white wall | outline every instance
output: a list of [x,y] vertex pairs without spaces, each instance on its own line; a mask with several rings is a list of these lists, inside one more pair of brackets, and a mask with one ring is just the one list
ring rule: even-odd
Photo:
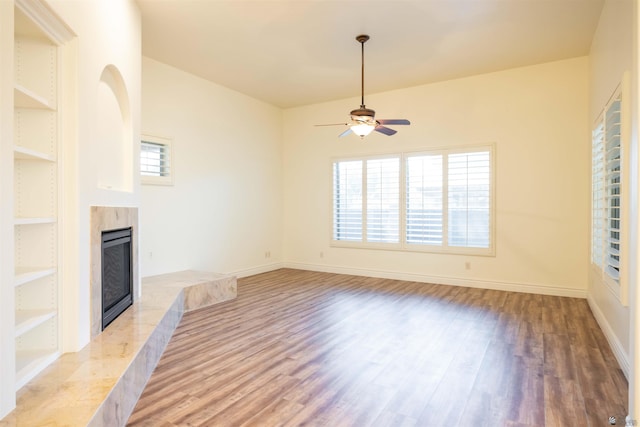
[[632,70],[633,38],[632,34],[633,26],[632,0],[607,0],[604,5],[600,18],[598,26],[593,38],[589,56],[590,89],[590,124],[594,123],[605,104],[620,83],[623,72]]
[[630,211],[634,213],[629,222],[629,231],[631,243],[629,252],[630,266],[629,272],[630,282],[629,304],[630,308],[630,324],[629,328],[630,344],[629,358],[631,367],[628,377],[629,381],[629,413],[628,418],[638,420],[640,408],[640,373],[638,369],[640,365],[640,341],[637,337],[640,333],[640,292],[638,288],[639,266],[638,268],[640,219],[639,212],[640,152],[639,142],[640,126],[640,65],[639,61],[640,41],[640,7],[637,1],[632,1],[632,8],[632,59],[633,63],[631,74],[631,142],[630,158],[631,170],[630,179],[632,184],[629,192],[632,196],[629,201]]
[[[397,127],[398,133],[391,138],[375,132],[362,141],[353,135],[338,139],[341,127],[313,127],[319,123],[334,123],[347,119],[349,111],[359,105],[358,100],[352,99],[286,110],[284,116],[285,259],[288,265],[321,270],[350,272],[437,282],[580,296],[586,296],[588,260],[589,185],[588,58],[573,59],[399,90],[365,97],[366,104],[381,118],[408,118],[413,123],[408,127]],[[496,143],[496,257],[481,257],[341,248],[330,247],[331,227],[331,157],[417,150],[424,148],[475,144]],[[472,268],[465,270],[465,262],[470,262]]]
[[[589,123],[591,127],[614,91],[621,81],[623,73],[632,69],[633,62],[633,5],[631,1],[607,1],[603,9],[597,30],[594,36],[589,57],[590,83],[590,118]],[[629,352],[630,348],[629,331],[630,312],[628,307],[624,307],[616,296],[603,282],[601,277],[590,270],[589,279],[589,300],[593,311],[597,318],[621,364],[627,373],[629,368]],[[627,274],[630,266],[624,266]],[[634,190],[629,195],[636,197]],[[630,235],[628,231],[624,233]]]
[[[0,1],[0,201],[2,205],[0,212],[0,233],[3,237],[0,241],[0,300],[2,304],[0,310],[0,383],[4,383],[0,390],[0,420],[15,407],[15,391],[13,385],[15,381],[15,314],[14,307],[15,295],[13,283],[14,277],[14,253],[13,234],[14,230],[13,175],[13,99],[8,90],[13,90],[14,84],[13,62],[14,28],[13,12],[14,6],[12,2]],[[7,51],[11,56],[1,54]]]
[[75,138],[64,140],[64,217],[63,302],[63,351],[77,351],[90,340],[90,205],[135,207],[139,205],[138,144],[129,145],[127,157],[135,169],[129,181],[125,186],[131,191],[117,191],[106,189],[101,181],[100,169],[101,136],[96,133],[100,128],[98,124],[102,118],[99,114],[101,78],[106,67],[117,69],[123,80],[129,110],[122,119],[129,125],[123,139],[137,140],[140,131],[141,33],[140,14],[137,6],[133,0],[105,0],[85,2],[71,2],[64,0],[49,0],[51,7],[78,37],[73,43],[74,75],[71,82],[65,82],[65,87],[76,91],[67,90],[68,102],[72,105],[77,105],[77,111],[72,111],[71,126],[78,130]]
[[[189,269],[245,274],[265,269],[282,261],[282,172],[281,151],[282,129],[281,110],[277,108],[148,58],[143,58],[142,129],[144,133],[173,139],[174,186],[143,185],[141,192],[141,275],[146,276]],[[264,253],[271,252],[268,259]]]

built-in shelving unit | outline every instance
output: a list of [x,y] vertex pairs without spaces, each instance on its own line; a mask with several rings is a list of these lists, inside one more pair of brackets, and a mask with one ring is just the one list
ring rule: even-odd
[[22,160],[43,160],[48,161],[55,162],[55,158],[48,154],[31,149],[25,147],[15,146],[14,149],[14,158]]
[[47,99],[42,97],[36,93],[18,84],[15,84],[14,89],[14,104],[17,108],[40,109],[45,109],[56,110],[49,103]]
[[16,390],[24,385],[60,355],[59,322],[59,211],[58,177],[59,173],[58,155],[59,147],[58,124],[59,120],[58,103],[58,47],[24,14],[16,7],[15,12],[14,53],[14,253],[16,383]]
[[29,218],[15,218],[15,225],[26,225],[54,223],[56,222],[56,218],[54,217],[33,217]]
[[52,267],[34,267],[28,268],[22,267],[18,267],[15,271],[15,286],[19,286],[36,280],[42,278],[55,274],[56,269]]

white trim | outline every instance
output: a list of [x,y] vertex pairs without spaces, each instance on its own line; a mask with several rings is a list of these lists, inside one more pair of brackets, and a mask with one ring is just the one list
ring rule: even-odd
[[630,371],[630,362],[629,358],[611,326],[608,322],[606,317],[597,304],[591,295],[587,295],[587,300],[593,314],[597,322],[604,334],[626,378],[629,379]]
[[226,273],[223,274],[229,275],[233,275],[237,277],[237,278],[241,278],[273,271],[278,269],[285,268],[285,264],[281,262],[274,262],[276,263],[267,264],[260,266],[235,271]]
[[284,268],[288,268],[340,274],[345,274],[400,280],[457,286],[515,292],[539,294],[544,295],[578,298],[587,299],[587,289],[575,289],[562,287],[529,283],[523,283],[492,281],[428,275],[415,273],[407,273],[394,271],[365,269],[347,267],[290,262],[284,262]]
[[[367,242],[363,243],[358,241],[340,240],[335,240],[331,239],[329,243],[329,247],[340,248],[360,249],[371,250],[379,250],[403,252],[429,253],[434,254],[465,255],[484,257],[496,257],[495,251],[491,251],[491,246],[488,248],[481,248],[457,246],[445,246],[411,243],[395,243],[373,242]],[[402,222],[406,222],[406,216],[402,218]]]
[[[630,220],[632,213],[630,206],[631,170],[631,101],[630,95],[631,91],[630,73],[627,69],[623,74],[620,85],[620,94],[621,98],[620,117],[621,124],[620,135],[620,143],[622,155],[621,162],[621,199],[623,203],[621,210],[621,230],[630,230]],[[629,276],[630,272],[629,264],[630,256],[630,239],[631,233],[624,231],[621,236],[621,244],[622,252],[620,256],[621,270],[618,293],[619,300],[623,306],[629,307],[629,283],[631,280]]]
[[39,26],[47,36],[59,45],[65,44],[74,38],[76,35],[50,7],[46,2],[38,0],[16,0],[15,4],[22,12]]

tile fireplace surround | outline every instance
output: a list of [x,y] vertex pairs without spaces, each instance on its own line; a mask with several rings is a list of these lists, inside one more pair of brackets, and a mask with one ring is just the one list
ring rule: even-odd
[[[235,298],[237,294],[237,277],[206,272],[186,271],[145,278],[136,290],[138,269],[134,267],[134,303],[109,325],[104,331],[100,331],[101,308],[98,304],[98,318],[92,308],[91,342],[79,352],[66,353],[17,392],[17,408],[1,421],[0,426],[124,426],[169,340],[184,312],[207,306]],[[132,239],[132,261],[137,264],[137,209],[96,207],[92,209],[91,234],[92,253],[100,253],[100,234],[102,229],[112,229],[132,226],[134,235]],[[95,306],[95,272],[98,267],[92,254],[92,307]],[[95,236],[96,232],[98,236],[98,252],[94,252]]]
[[131,249],[133,294],[134,299],[140,295],[139,275],[138,226],[138,209],[134,207],[120,207],[92,206],[90,215],[91,227],[90,235],[91,255],[91,285],[90,289],[91,301],[91,338],[93,339],[101,333],[102,317],[102,282],[102,265],[101,254],[102,232],[110,230],[132,227]]

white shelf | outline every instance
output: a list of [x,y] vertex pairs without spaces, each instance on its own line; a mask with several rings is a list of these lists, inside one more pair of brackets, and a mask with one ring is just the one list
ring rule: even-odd
[[51,105],[47,99],[26,88],[23,86],[16,83],[14,86],[14,108],[37,109],[43,109],[55,111],[55,108],[51,106]]
[[17,310],[15,316],[15,334],[16,338],[28,332],[48,320],[53,318],[57,314],[55,310]]
[[52,267],[17,267],[15,270],[14,284],[16,287],[29,282],[36,280],[40,278],[46,277],[55,273],[56,269]]
[[52,162],[56,161],[55,157],[45,153],[35,150],[30,149],[25,147],[18,146],[14,146],[14,158],[24,160],[39,160]]
[[44,224],[49,224],[56,223],[56,217],[23,217],[19,218],[14,218],[14,225],[23,225]]
[[60,356],[58,304],[60,296],[60,279],[58,275],[59,218],[57,214],[60,203],[59,181],[60,167],[58,163],[60,118],[57,108],[59,100],[58,47],[41,32],[34,20],[26,16],[16,4],[14,11],[15,23],[13,61],[7,62],[14,69],[13,94],[14,120],[13,156],[14,246],[14,275],[15,297],[13,308],[15,319],[14,344],[9,351],[15,351],[15,384],[9,385],[17,390],[21,388]]
[[16,384],[15,389],[18,390],[27,383],[45,368],[60,356],[60,352],[52,349],[45,349],[41,350],[16,351]]

